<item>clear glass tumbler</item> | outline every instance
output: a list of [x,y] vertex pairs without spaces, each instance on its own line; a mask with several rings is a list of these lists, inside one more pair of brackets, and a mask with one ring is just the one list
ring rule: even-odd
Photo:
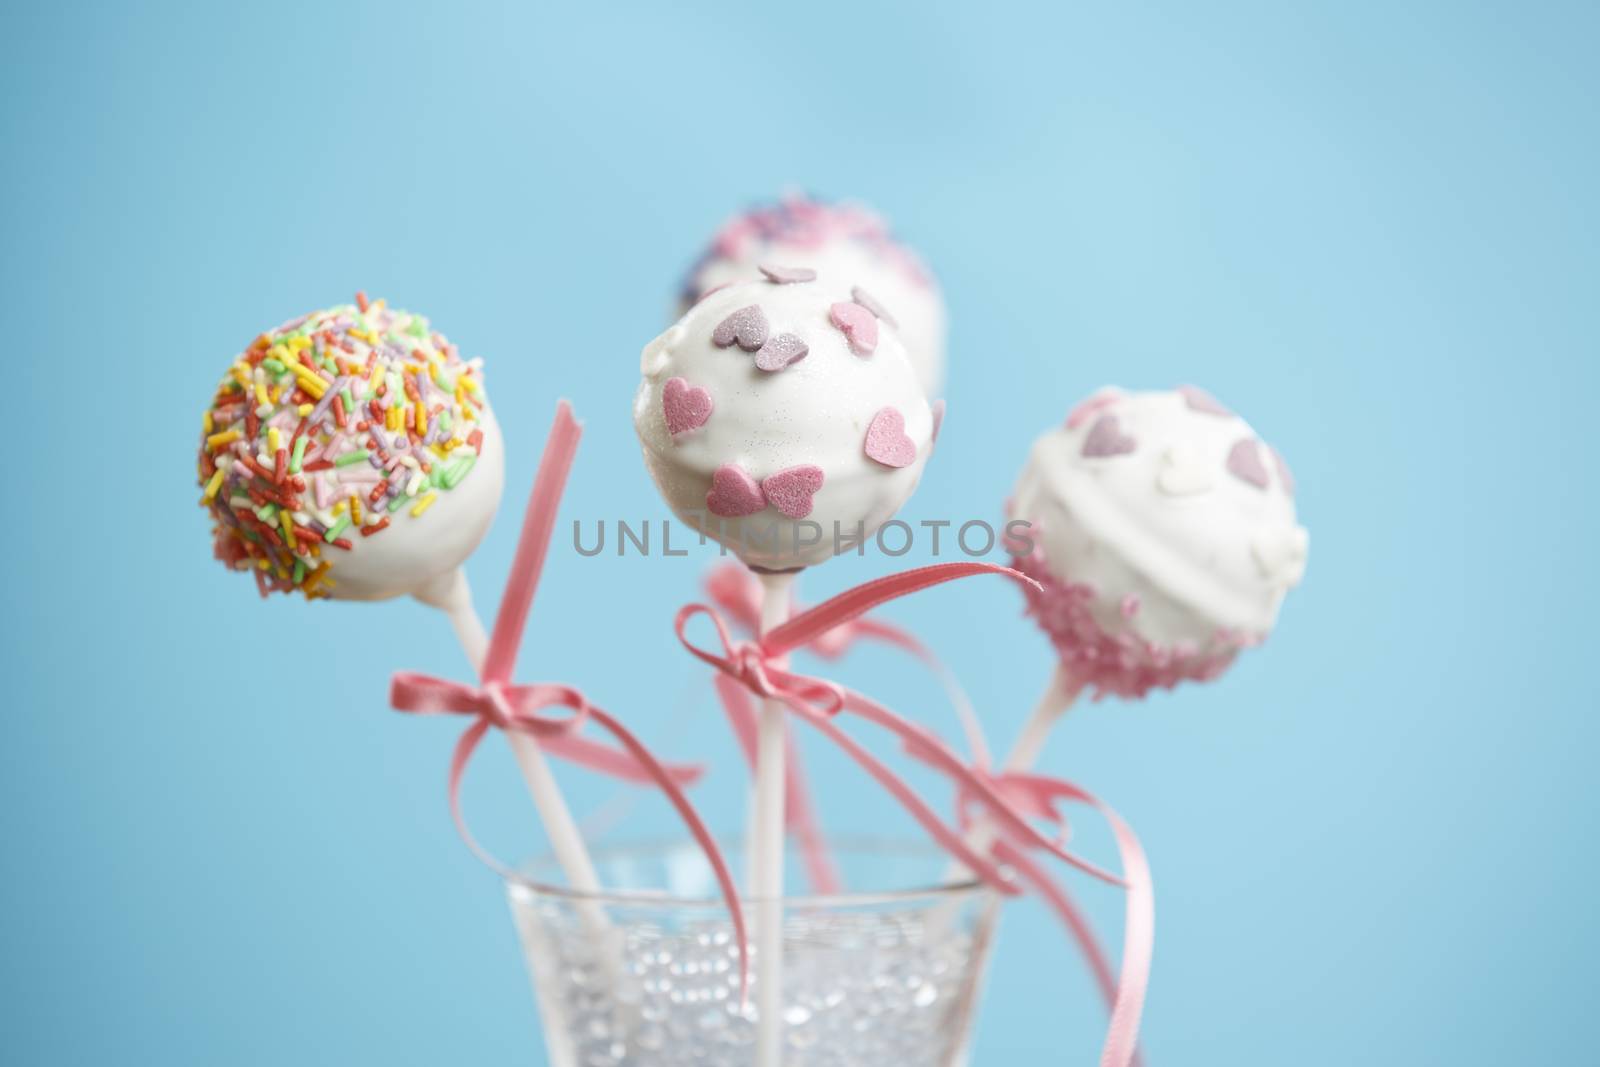
[[[752,969],[750,998],[740,1004],[738,959],[729,912],[716,893],[709,866],[692,842],[601,850],[595,857],[606,892],[581,895],[554,882],[549,864],[533,865],[507,884],[509,902],[530,967],[552,1067],[748,1067],[753,1064],[757,1020]],[[784,1067],[945,1067],[958,1061],[971,1025],[990,923],[984,919],[989,892],[973,881],[940,883],[947,857],[923,846],[877,841],[831,842],[847,891],[828,896],[786,896],[784,911]],[[736,847],[725,853],[735,872],[744,858]],[[746,901],[746,919],[757,910]]]

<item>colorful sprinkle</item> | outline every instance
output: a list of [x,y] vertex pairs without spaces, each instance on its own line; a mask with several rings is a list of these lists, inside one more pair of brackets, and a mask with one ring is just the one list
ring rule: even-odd
[[[471,474],[484,434],[474,424],[483,406],[482,372],[420,318],[362,297],[355,303],[317,312],[260,336],[231,362],[203,419],[198,478],[213,519],[216,556],[229,568],[254,574],[262,594],[299,590],[309,597],[327,596],[334,585],[325,545],[348,551],[352,543],[341,535],[354,528],[371,537],[389,526],[388,514],[408,505],[417,516],[437,501],[437,490],[452,490]],[[423,479],[414,497],[403,492],[412,475]],[[382,432],[392,418],[396,439]]]

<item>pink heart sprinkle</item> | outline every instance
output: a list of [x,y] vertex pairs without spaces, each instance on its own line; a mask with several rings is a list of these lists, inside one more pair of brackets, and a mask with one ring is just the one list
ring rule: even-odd
[[771,372],[781,371],[805,358],[809,353],[809,346],[794,334],[779,334],[767,340],[756,354],[755,363],[760,370]]
[[1087,398],[1071,410],[1066,421],[1066,428],[1070,430],[1076,429],[1088,420],[1095,413],[1115,403],[1119,398],[1118,394],[1111,392],[1101,392]]
[[931,442],[936,443],[940,433],[946,409],[946,401],[941,398],[934,401],[931,406],[932,420]]
[[811,513],[813,506],[813,495],[823,486],[824,474],[820,468],[813,465],[800,465],[780,471],[762,480],[759,488],[765,493],[767,502],[789,519],[803,519]]
[[880,302],[864,289],[858,286],[852,288],[851,293],[854,302],[864,307],[876,317],[892,326],[898,326],[897,321]]
[[853,302],[838,302],[830,306],[830,321],[844,333],[853,352],[860,357],[870,356],[875,350],[878,338],[877,318],[867,308]]
[[711,488],[706,497],[707,508],[713,514],[724,517],[741,517],[754,514],[762,510],[766,504],[761,487],[754,478],[736,464],[724,464],[714,471]]
[[1081,450],[1081,454],[1086,457],[1106,457],[1133,452],[1137,446],[1135,439],[1121,433],[1118,418],[1113,415],[1104,415],[1097,420],[1088,433]]
[[1268,447],[1278,473],[1280,483],[1287,495],[1294,496],[1296,483],[1286,462],[1276,448]]
[[816,280],[817,274],[815,270],[807,268],[794,268],[763,264],[758,266],[758,270],[764,275],[769,282],[780,285],[810,282]]
[[662,398],[665,421],[670,434],[674,438],[705,425],[713,410],[713,401],[708,391],[701,387],[691,387],[683,377],[675,377],[665,381]]
[[1261,458],[1259,446],[1253,438],[1243,438],[1235,443],[1230,450],[1226,465],[1229,472],[1245,482],[1263,490],[1269,486],[1269,476]]
[[864,443],[864,450],[867,457],[887,467],[900,468],[908,466],[915,460],[917,453],[916,445],[905,432],[904,416],[894,407],[884,407],[876,413],[869,424]]
[[769,328],[765,315],[758,305],[749,305],[734,312],[719,323],[712,334],[712,341],[718,347],[725,348],[737,343],[746,352],[755,352],[767,341]]
[[1197,412],[1225,417],[1230,417],[1234,414],[1205,390],[1193,385],[1182,385],[1176,390],[1183,398],[1190,409]]

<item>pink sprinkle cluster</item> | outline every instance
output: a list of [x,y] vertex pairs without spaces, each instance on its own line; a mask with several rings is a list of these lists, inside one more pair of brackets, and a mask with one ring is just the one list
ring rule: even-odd
[[847,203],[830,204],[801,195],[789,195],[774,203],[760,204],[724,223],[685,279],[683,295],[686,304],[691,304],[704,295],[697,291],[696,276],[709,263],[717,259],[746,260],[759,245],[805,251],[816,251],[835,241],[847,241],[865,245],[921,285],[933,286],[932,276],[917,255],[896,240],[887,224],[879,215],[859,205]]
[[[1154,644],[1130,628],[1112,635],[1097,623],[1092,608],[1098,595],[1091,585],[1066,581],[1050,571],[1037,547],[1031,555],[1012,559],[1015,567],[1040,583],[1042,590],[1026,587],[1027,611],[1048,635],[1069,675],[1092,689],[1095,700],[1109,694],[1130,698],[1141,698],[1154,688],[1173,688],[1182,680],[1209,681],[1224,673],[1240,649],[1258,642],[1247,636],[1219,629],[1207,649],[1181,642],[1171,647]],[[1123,614],[1128,615],[1129,604],[1123,603]]]

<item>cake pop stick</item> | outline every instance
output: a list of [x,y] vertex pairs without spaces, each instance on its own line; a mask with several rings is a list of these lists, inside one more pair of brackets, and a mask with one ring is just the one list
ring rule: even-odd
[[[739,951],[741,1002],[747,990],[748,962],[743,913],[721,852],[682,791],[678,774],[655,758],[621,722],[593,704],[576,688],[555,683],[515,684],[512,679],[517,652],[543,567],[560,499],[581,432],[565,401],[559,407],[529,500],[510,578],[483,659],[481,683],[469,686],[414,672],[397,672],[391,682],[391,706],[403,712],[418,714],[457,714],[475,717],[457,745],[450,776],[450,805],[462,837],[484,862],[509,879],[517,876],[477,845],[467,828],[459,803],[459,786],[469,761],[484,735],[492,728],[553,743],[571,740],[590,721],[611,734],[644,778],[660,787],[702,849],[728,905]],[[610,943],[598,900],[585,896],[576,904],[601,946]],[[614,952],[602,950],[614,984],[622,980]],[[569,716],[547,714],[550,708],[569,709]]]
[[[446,613],[469,660],[480,669],[487,644],[461,568],[484,534],[501,500],[504,461],[501,435],[482,382],[481,362],[462,360],[457,349],[424,318],[357,295],[357,303],[312,313],[262,335],[230,365],[204,418],[199,471],[204,500],[214,519],[216,556],[230,568],[252,573],[262,594],[299,590],[309,599],[380,600],[409,595]],[[517,735],[513,746],[536,807],[574,888],[598,889],[594,870],[548,766],[532,737]]]
[[[932,413],[896,332],[856,299],[852,280],[816,272],[774,269],[755,281],[735,283],[710,293],[643,351],[633,417],[648,471],[677,518],[738,556],[765,581],[761,621],[764,631],[782,619],[788,607],[792,572],[860,544],[890,518],[914,489],[927,458],[933,430]],[[758,1067],[778,1067],[781,1057],[784,735],[782,719],[768,702],[758,729],[751,894],[760,899],[758,916]]]
[[[1014,564],[1040,584],[1025,589],[1029,610],[1059,653],[1050,682],[1020,733],[1003,769],[1013,774],[1033,767],[1053,727],[1083,691],[1140,699],[1154,688],[1171,688],[1183,681],[1210,681],[1225,671],[1241,650],[1266,640],[1285,594],[1303,576],[1308,539],[1295,514],[1292,476],[1279,454],[1262,443],[1248,424],[1202,389],[1188,385],[1170,392],[1133,393],[1103,388],[1075,407],[1063,425],[1038,438],[1008,507],[1008,518],[1029,523]],[[970,841],[985,851],[996,837],[993,827],[979,824]]]

